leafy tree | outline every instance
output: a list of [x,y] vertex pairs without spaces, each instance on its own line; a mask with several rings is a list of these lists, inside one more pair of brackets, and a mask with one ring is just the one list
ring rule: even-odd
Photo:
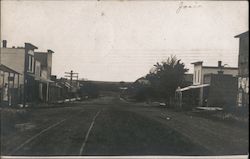
[[166,99],[168,101],[174,96],[176,88],[182,85],[184,81],[184,75],[188,70],[189,69],[185,68],[185,64],[180,62],[182,61],[178,59],[177,60],[176,56],[170,56],[167,60],[160,63],[157,62],[151,70],[149,74],[146,75],[146,79],[149,80],[154,91],[155,95],[155,96]]

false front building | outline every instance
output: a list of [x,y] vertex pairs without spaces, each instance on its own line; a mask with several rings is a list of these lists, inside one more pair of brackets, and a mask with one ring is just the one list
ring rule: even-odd
[[[5,67],[9,69],[10,75],[14,73],[16,74],[16,76],[12,75],[11,79],[4,74],[1,74],[1,92],[4,92],[5,86],[12,80],[14,84],[13,88],[17,88],[16,92],[10,91],[10,86],[7,88],[8,92],[8,102],[12,104],[15,100],[15,103],[22,103],[24,106],[27,103],[31,103],[43,101],[48,101],[48,95],[49,83],[54,82],[50,80],[50,74],[47,74],[47,76],[43,76],[43,61],[36,57],[35,50],[39,48],[30,43],[25,43],[23,47],[7,47],[7,41],[3,39],[3,44],[1,48],[0,60],[0,64]],[[42,89],[41,85],[45,85],[46,89]],[[17,98],[15,94],[18,94]],[[3,99],[3,96],[0,98]],[[6,73],[6,68],[5,71]]]
[[237,102],[239,107],[244,107],[248,108],[249,106],[249,60],[248,62],[249,56],[249,31],[245,32],[236,36],[235,37],[235,38],[239,38],[239,52],[238,65],[239,69],[238,84],[238,102]]

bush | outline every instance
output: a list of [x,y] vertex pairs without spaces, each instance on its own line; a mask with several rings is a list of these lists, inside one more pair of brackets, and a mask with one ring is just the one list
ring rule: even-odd
[[90,82],[87,82],[83,84],[80,89],[80,93],[83,98],[86,96],[88,96],[90,98],[95,98],[99,97],[99,90],[98,86]]
[[153,92],[152,88],[148,86],[138,85],[136,88],[134,98],[136,99],[134,100],[141,101],[145,101],[151,99],[153,95],[152,96]]

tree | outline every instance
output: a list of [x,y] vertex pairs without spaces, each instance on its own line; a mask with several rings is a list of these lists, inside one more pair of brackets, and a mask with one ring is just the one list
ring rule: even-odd
[[146,75],[146,79],[150,81],[152,87],[155,93],[155,96],[166,99],[168,102],[173,97],[178,86],[181,86],[184,80],[184,75],[188,70],[189,69],[185,68],[185,64],[180,62],[182,61],[178,59],[177,60],[176,56],[170,56],[167,60],[160,63],[157,62],[154,66],[150,71],[150,73]]
[[93,98],[97,98],[99,95],[99,89],[97,85],[90,81],[86,81],[84,82],[83,82],[80,88],[80,92],[82,97],[89,96],[87,97]]

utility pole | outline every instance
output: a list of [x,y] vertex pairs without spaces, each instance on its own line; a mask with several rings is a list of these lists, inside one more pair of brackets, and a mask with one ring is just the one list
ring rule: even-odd
[[72,83],[73,79],[76,79],[78,82],[78,74],[80,73],[74,73],[72,69],[70,72],[65,72],[66,76],[65,74],[65,77],[69,77],[70,79],[70,84],[72,87]]
[[[66,75],[65,76],[66,78],[70,78],[70,87],[71,85],[70,89],[70,93],[73,93],[73,88],[72,90],[73,86],[72,83],[73,85],[73,80],[76,79],[78,83],[78,73],[74,73],[72,69],[70,72],[65,72]],[[74,94],[69,95],[71,96]]]

